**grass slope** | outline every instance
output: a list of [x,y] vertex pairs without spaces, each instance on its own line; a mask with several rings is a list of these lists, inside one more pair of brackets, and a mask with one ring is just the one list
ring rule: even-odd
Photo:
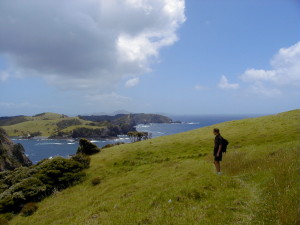
[[[276,115],[244,120],[227,122],[216,125],[222,130],[222,135],[230,141],[230,145],[222,163],[223,175],[219,176],[214,173],[211,152],[213,143],[212,126],[175,135],[162,137],[133,144],[120,145],[103,151],[92,157],[91,166],[87,171],[87,177],[85,181],[78,185],[57,193],[39,203],[39,209],[35,214],[29,217],[16,216],[10,224],[52,225],[61,224],[65,225],[120,224],[124,225],[141,224],[277,224],[299,224],[299,163],[300,129],[300,109]],[[91,180],[96,177],[101,177],[102,183],[96,186],[91,185]]]

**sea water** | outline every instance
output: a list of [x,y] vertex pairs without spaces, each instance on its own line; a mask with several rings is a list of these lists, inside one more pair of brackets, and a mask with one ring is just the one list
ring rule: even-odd
[[[256,117],[256,115],[235,115],[231,116],[172,116],[173,121],[180,121],[183,123],[157,124],[156,123],[150,124],[141,124],[136,127],[137,131],[144,132],[148,132],[152,134],[152,138],[184,132],[195,129],[211,125],[222,122],[252,117]],[[76,153],[79,144],[78,141],[71,139],[21,139],[13,138],[12,140],[16,143],[21,143],[25,149],[26,155],[31,159],[34,164],[45,158],[51,158],[57,156],[68,157]],[[117,139],[92,139],[91,141],[96,144],[100,148],[108,144],[112,144],[118,142],[122,142],[129,143],[130,139],[126,136],[123,135],[118,137]]]

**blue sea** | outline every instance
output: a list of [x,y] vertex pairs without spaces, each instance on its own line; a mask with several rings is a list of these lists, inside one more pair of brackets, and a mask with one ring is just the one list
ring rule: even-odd
[[[225,116],[170,116],[175,121],[180,121],[183,123],[163,124],[153,124],[139,125],[135,128],[139,131],[152,133],[152,138],[179,133],[203,127],[211,125],[222,122],[241,119],[255,117],[259,115],[227,115]],[[45,158],[49,158],[59,156],[67,157],[73,154],[75,154],[78,147],[78,141],[71,139],[62,140],[58,139],[21,139],[13,138],[12,140],[16,143],[20,143],[24,146],[26,155],[31,159],[34,164]],[[127,136],[120,136],[116,139],[96,139],[90,140],[94,143],[99,147],[102,147],[107,144],[112,144],[118,142],[124,142],[129,143],[130,141]]]

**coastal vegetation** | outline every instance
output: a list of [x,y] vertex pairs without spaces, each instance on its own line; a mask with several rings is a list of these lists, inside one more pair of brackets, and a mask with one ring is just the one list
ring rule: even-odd
[[[300,109],[288,112],[258,118],[227,122],[179,134],[151,139],[139,142],[114,146],[108,149],[102,149],[101,153],[92,155],[90,167],[85,170],[86,176],[83,182],[75,186],[62,190],[38,203],[38,209],[33,215],[26,217],[18,215],[11,219],[10,224],[26,225],[55,224],[153,224],[217,224],[279,224],[288,225],[299,224],[299,207],[300,181],[299,177],[300,115]],[[223,159],[222,166],[223,175],[219,176],[215,174],[212,155],[213,135],[211,130],[216,126],[230,142],[227,152]]]
[[131,142],[135,142],[145,140],[150,139],[152,138],[152,134],[148,132],[128,132],[127,134],[131,141]]
[[50,113],[42,113],[34,116],[26,116],[4,117],[0,117],[0,126],[7,132],[9,136],[21,136],[27,138],[31,138],[37,136],[44,136],[52,138],[113,138],[119,135],[125,135],[129,132],[136,131],[135,126],[141,123],[169,123],[173,121],[169,118],[164,116],[153,114],[120,114],[113,116],[85,116],[69,117],[65,115]]
[[0,221],[5,219],[9,214],[21,212],[22,216],[30,216],[36,211],[38,207],[36,203],[46,197],[64,189],[83,180],[86,174],[82,170],[89,168],[90,160],[89,155],[90,155],[100,152],[100,150],[97,146],[85,139],[81,139],[77,154],[68,159],[60,157],[56,157],[52,159],[45,159],[38,163],[38,164],[27,167],[22,166],[12,170],[7,170],[0,173],[0,213],[5,215],[0,217]]

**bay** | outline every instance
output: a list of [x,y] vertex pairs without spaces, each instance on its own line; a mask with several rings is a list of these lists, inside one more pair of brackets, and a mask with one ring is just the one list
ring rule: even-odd
[[[224,116],[170,116],[175,121],[182,121],[182,123],[160,124],[152,123],[154,124],[141,124],[136,127],[137,131],[144,132],[148,132],[152,134],[152,138],[184,132],[195,129],[211,125],[222,122],[241,119],[245,118],[256,117],[256,115],[226,115]],[[79,144],[78,141],[71,139],[62,140],[60,139],[23,139],[13,138],[12,140],[16,143],[20,143],[24,146],[26,155],[31,159],[34,164],[45,158],[49,158],[57,156],[68,157],[76,153]],[[122,142],[129,143],[130,141],[127,136],[120,136],[116,139],[92,139],[91,141],[96,144],[100,148],[108,144],[112,144],[118,142]]]

